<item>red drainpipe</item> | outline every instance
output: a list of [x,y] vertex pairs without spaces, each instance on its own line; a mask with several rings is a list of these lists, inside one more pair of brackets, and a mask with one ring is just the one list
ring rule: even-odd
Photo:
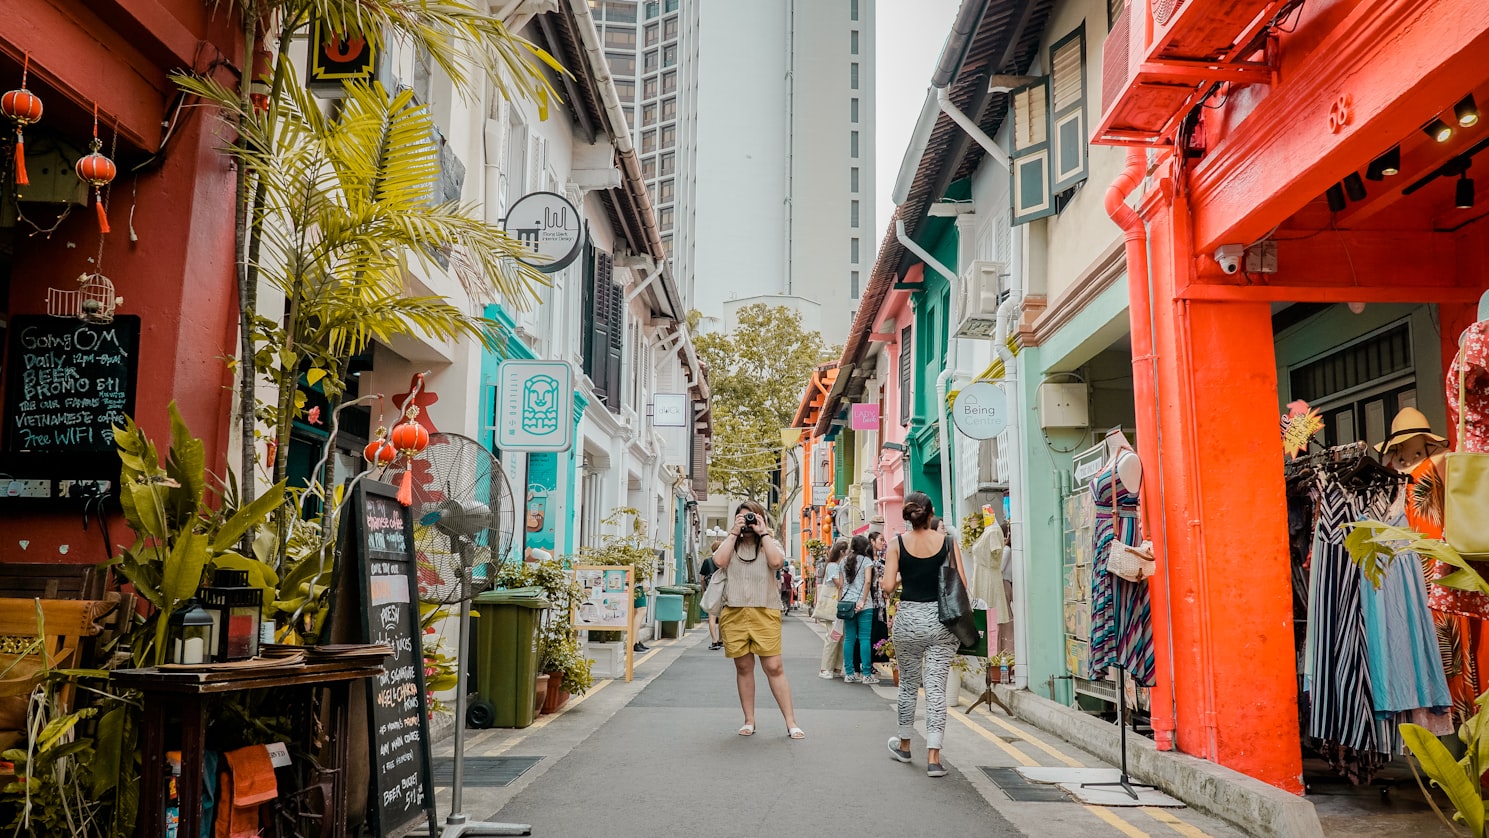
[[[1145,176],[1147,158],[1145,149],[1134,147],[1128,149],[1126,167],[1105,192],[1105,210],[1124,233],[1129,293],[1132,362],[1134,370],[1134,393],[1139,430],[1138,446],[1143,468],[1142,500],[1145,536],[1152,539],[1160,573],[1149,583],[1156,663],[1155,686],[1151,720],[1158,749],[1171,751],[1174,747],[1175,713],[1170,602],[1164,527],[1152,528],[1154,517],[1163,522],[1162,460],[1157,395],[1157,359],[1154,353],[1146,227],[1140,215],[1125,202]],[[1160,515],[1150,514],[1156,507]]]

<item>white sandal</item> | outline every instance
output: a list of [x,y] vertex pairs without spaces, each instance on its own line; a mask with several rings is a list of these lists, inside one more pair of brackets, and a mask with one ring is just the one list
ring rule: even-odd
[[745,724],[739,729],[738,734],[740,736],[752,736],[755,731],[755,725],[751,724]]
[[788,738],[795,740],[801,740],[806,738],[806,734],[801,728],[793,726],[788,728]]

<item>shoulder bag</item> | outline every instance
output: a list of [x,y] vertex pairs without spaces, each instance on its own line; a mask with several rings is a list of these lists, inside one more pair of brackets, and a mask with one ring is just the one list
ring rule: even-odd
[[711,576],[707,587],[702,594],[701,605],[704,611],[708,614],[716,617],[720,615],[724,606],[727,581],[727,568],[719,568]]
[[[1466,559],[1489,562],[1489,454],[1461,451],[1446,454],[1445,461],[1444,540]],[[1466,402],[1466,354],[1460,349],[1456,361],[1458,368],[1458,429],[1456,444],[1461,449],[1465,447],[1468,406]]]
[[963,647],[975,646],[981,638],[976,623],[970,596],[958,570],[953,547],[948,536],[944,547],[946,558],[939,569],[938,618],[952,633]]
[[1144,541],[1141,545],[1135,546],[1127,544],[1117,537],[1117,483],[1120,479],[1114,471],[1111,484],[1113,540],[1110,545],[1107,560],[1107,572],[1131,582],[1142,582],[1154,575],[1156,567],[1156,561],[1152,551],[1151,541]]
[[835,587],[829,582],[825,582],[817,587],[816,600],[812,614],[813,619],[822,622],[832,622],[836,617],[838,601],[838,593]]

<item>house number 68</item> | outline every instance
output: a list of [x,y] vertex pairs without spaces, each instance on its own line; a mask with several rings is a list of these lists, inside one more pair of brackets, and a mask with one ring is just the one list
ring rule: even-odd
[[1338,134],[1350,123],[1352,114],[1352,100],[1348,94],[1342,94],[1330,107],[1328,118],[1329,129],[1331,133]]

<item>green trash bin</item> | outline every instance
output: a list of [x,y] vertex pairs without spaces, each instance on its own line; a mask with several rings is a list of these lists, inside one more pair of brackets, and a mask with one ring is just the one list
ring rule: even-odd
[[477,696],[468,709],[467,722],[470,727],[524,728],[532,724],[536,715],[536,681],[539,661],[537,634],[543,611],[552,607],[540,588],[530,587],[486,592],[475,598],[475,660]]
[[678,629],[679,634],[693,625],[692,614],[696,601],[696,597],[690,584],[683,584],[658,586],[656,590],[659,595],[679,596],[682,612],[675,619],[679,621]]
[[686,600],[686,629],[691,629],[708,618],[701,612],[701,598],[702,586],[695,583],[687,583],[682,586],[688,589],[688,594]]
[[674,638],[681,636],[684,619],[684,607],[685,599],[682,595],[663,592],[659,590],[655,597],[654,620],[660,625],[663,637]]

